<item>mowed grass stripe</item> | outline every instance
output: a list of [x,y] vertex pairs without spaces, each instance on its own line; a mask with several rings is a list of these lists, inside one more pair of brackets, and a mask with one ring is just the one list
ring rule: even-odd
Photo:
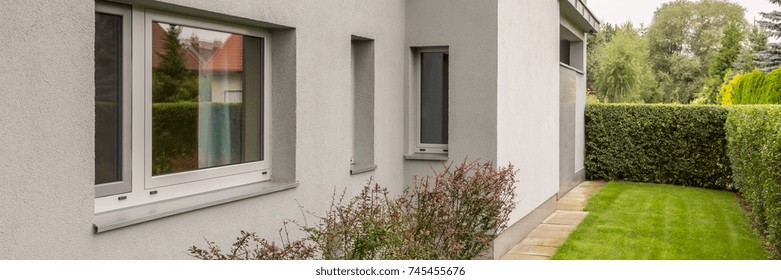
[[768,259],[756,233],[751,228],[748,219],[740,208],[736,195],[730,192],[666,185],[620,182],[610,182],[590,199],[585,210],[591,212],[553,257],[553,259],[625,259],[632,260],[653,259],[676,260],[699,259]]

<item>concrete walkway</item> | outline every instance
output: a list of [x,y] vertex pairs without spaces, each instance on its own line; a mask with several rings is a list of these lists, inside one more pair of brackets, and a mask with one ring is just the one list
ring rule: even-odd
[[559,247],[565,242],[569,235],[588,214],[588,212],[581,211],[585,208],[587,200],[603,186],[606,182],[591,182],[587,181],[577,186],[557,201],[557,210],[547,218],[537,227],[533,230],[511,250],[500,259],[505,260],[546,260],[550,259]]

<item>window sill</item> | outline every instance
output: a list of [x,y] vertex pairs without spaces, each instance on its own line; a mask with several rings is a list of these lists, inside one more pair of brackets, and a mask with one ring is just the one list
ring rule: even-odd
[[567,64],[560,62],[560,66],[567,69],[571,70],[579,74],[584,75],[586,74],[581,70]]
[[299,183],[289,182],[282,182],[266,181],[219,190],[163,201],[96,214],[93,226],[96,233],[99,233],[170,216],[231,202],[289,189],[296,188]]
[[404,156],[405,159],[408,160],[431,161],[448,161],[449,159],[448,155],[446,154],[409,154]]
[[376,170],[377,166],[373,163],[352,163],[350,167],[350,174],[353,175],[370,172]]

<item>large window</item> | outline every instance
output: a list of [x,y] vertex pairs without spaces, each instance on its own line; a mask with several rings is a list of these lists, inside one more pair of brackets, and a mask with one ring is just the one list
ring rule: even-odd
[[96,95],[95,152],[96,213],[269,180],[271,176],[269,150],[270,112],[268,79],[270,68],[266,60],[270,53],[268,33],[264,30],[175,15],[142,8],[98,3],[96,7],[95,68]]
[[449,68],[449,56],[447,48],[421,48],[415,50],[416,78],[415,92],[416,110],[416,120],[417,124],[415,153],[438,154],[446,154],[448,150],[448,116]]

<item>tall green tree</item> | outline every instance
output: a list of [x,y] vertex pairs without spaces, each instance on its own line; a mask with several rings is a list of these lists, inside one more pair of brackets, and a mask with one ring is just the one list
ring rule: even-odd
[[602,24],[600,32],[588,34],[587,41],[587,90],[591,93],[595,92],[596,90],[595,84],[596,70],[599,66],[600,61],[596,55],[605,45],[611,41],[616,32],[616,26],[607,22]]
[[[774,42],[769,44],[768,49],[760,52],[759,55],[760,59],[759,66],[764,72],[769,72],[777,68],[781,65],[781,44]],[[781,12],[777,11],[771,11],[760,13],[763,19],[758,21],[758,22],[766,31],[769,37],[776,38],[776,39],[781,38]],[[767,0],[770,2],[777,5],[781,5],[781,0]]]
[[741,50],[741,41],[743,41],[744,36],[739,25],[734,22],[730,22],[724,30],[724,35],[721,41],[721,46],[709,66],[708,74],[708,78],[700,93],[700,98],[705,103],[711,104],[716,103],[716,97],[727,71],[732,69],[737,60]]
[[153,70],[153,102],[165,102],[194,101],[197,97],[197,76],[186,68],[184,56],[184,49],[179,37],[182,31],[182,27],[170,24],[164,36],[164,41],[163,50],[154,54],[159,57],[159,66]]
[[655,80],[648,61],[648,51],[646,42],[640,36],[638,30],[633,28],[630,22],[616,29],[612,39],[596,51],[594,57],[599,63],[593,66],[594,84],[597,96],[602,101],[615,103],[624,102],[640,102],[647,101],[648,92],[655,88]]
[[648,41],[649,47],[650,62],[659,82],[659,89],[662,95],[660,99],[664,102],[690,103],[701,90],[707,79],[710,65],[720,47],[724,29],[731,22],[737,23],[742,29],[745,25],[744,14],[744,8],[737,4],[724,0],[703,0],[695,2],[683,0],[677,0],[664,4],[656,10],[653,21],[645,35]]
[[752,72],[755,68],[760,67],[761,59],[760,54],[768,49],[768,36],[761,25],[755,24],[747,31],[745,42],[735,69],[741,72]]

